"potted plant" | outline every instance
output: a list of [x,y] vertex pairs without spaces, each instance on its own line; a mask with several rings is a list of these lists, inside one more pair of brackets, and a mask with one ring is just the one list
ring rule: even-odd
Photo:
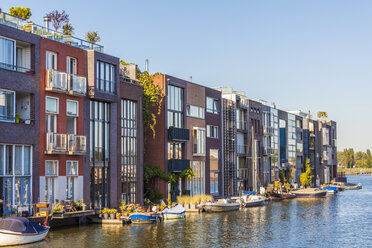
[[117,211],[116,209],[111,209],[110,212],[110,219],[115,219],[115,218]]
[[57,203],[52,210],[52,215],[55,216],[63,216],[63,205],[62,207],[60,203]]
[[104,219],[108,219],[109,214],[110,210],[106,208],[105,207],[102,211],[102,212]]
[[116,213],[116,219],[119,220],[121,216],[121,214],[120,213]]
[[82,211],[86,211],[86,207],[87,205],[83,202],[81,205]]
[[15,116],[15,123],[19,123],[20,121],[21,115],[18,113],[16,113]]

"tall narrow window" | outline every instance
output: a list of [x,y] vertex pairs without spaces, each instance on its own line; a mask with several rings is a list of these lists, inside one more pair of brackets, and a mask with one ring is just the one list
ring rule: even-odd
[[219,150],[217,149],[210,149],[210,192],[212,194],[219,194],[219,156],[218,154]]
[[45,161],[45,197],[49,203],[54,203],[56,199],[57,184],[58,170],[58,160],[48,160],[50,161]]
[[57,54],[53,52],[47,51],[46,54],[46,69],[52,69],[57,70]]
[[68,100],[66,101],[67,107],[67,118],[66,116],[67,124],[67,134],[74,134],[78,133],[76,131],[77,128],[76,125],[78,114],[78,102],[76,101]]
[[168,106],[167,111],[168,109],[168,128],[170,127],[183,128],[184,110],[183,112],[184,106],[183,107],[184,101],[184,92],[183,88],[177,87],[172,85],[168,85],[168,94],[167,98]]
[[66,164],[66,199],[76,201],[77,192],[77,188],[78,168],[78,161],[67,161]]
[[15,51],[15,41],[1,37],[0,38],[0,67],[3,68],[10,69],[14,69]]
[[218,100],[213,98],[207,97],[206,100],[207,109],[205,110],[209,113],[218,114],[219,112],[219,102]]
[[13,91],[4,90],[0,89],[0,121],[5,121],[14,122],[15,118],[15,92]]
[[187,188],[190,192],[190,196],[196,195],[205,194],[205,162],[203,161],[192,161],[191,167],[196,176],[190,179],[187,179]]
[[128,203],[136,203],[137,183],[137,153],[138,155],[137,146],[137,103],[130,100],[122,99],[121,102],[121,168],[121,182],[122,186],[121,188],[122,200]]
[[58,98],[50,97],[46,97],[46,132],[57,132],[57,117],[59,106],[59,100]]
[[196,156],[204,156],[205,154],[205,148],[206,144],[205,135],[205,128],[194,128],[193,133],[193,155]]
[[71,57],[67,57],[66,68],[66,72],[69,74],[77,74],[77,61],[76,59]]

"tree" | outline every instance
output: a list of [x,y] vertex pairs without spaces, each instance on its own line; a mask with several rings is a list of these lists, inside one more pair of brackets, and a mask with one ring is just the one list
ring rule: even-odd
[[72,35],[73,33],[74,28],[70,23],[66,23],[62,28],[63,29],[63,33],[66,35]]
[[97,31],[89,31],[91,32],[87,32],[86,35],[86,39],[90,42],[94,44],[97,42],[101,41],[101,39]]
[[12,15],[23,19],[26,20],[30,18],[32,14],[30,8],[20,7],[12,7],[9,9],[9,13]]
[[319,119],[323,119],[324,120],[328,118],[328,116],[327,112],[323,111],[319,111],[317,114],[317,115]]
[[63,9],[60,13],[58,10],[55,10],[51,12],[46,14],[47,17],[49,17],[55,30],[58,31],[59,28],[61,28],[61,26],[69,22],[69,14],[67,14]]
[[300,183],[307,188],[309,187],[312,181],[313,175],[312,176],[312,171],[310,163],[310,159],[307,158],[305,164],[305,172],[300,174]]

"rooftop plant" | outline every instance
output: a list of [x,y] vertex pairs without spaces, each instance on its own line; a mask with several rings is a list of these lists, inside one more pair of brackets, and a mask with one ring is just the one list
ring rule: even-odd
[[58,29],[62,27],[65,24],[69,22],[69,14],[67,14],[63,9],[60,13],[58,10],[54,10],[49,13],[46,14],[47,17],[49,17],[55,30],[58,31]]
[[90,31],[86,33],[86,37],[87,41],[88,41],[94,44],[100,41],[101,41],[101,39],[97,31]]
[[13,7],[9,8],[9,13],[12,15],[23,19],[26,20],[30,18],[32,14],[30,8],[23,7],[19,7]]

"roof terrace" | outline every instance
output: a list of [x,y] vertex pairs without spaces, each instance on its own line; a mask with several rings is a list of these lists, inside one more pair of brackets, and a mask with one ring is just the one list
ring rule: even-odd
[[66,35],[53,29],[44,27],[36,24],[32,22],[27,22],[22,19],[1,11],[0,8],[0,23],[14,28],[38,35],[44,38],[50,39],[55,41],[63,43],[79,48],[87,50],[94,50],[99,52],[103,52],[104,48],[103,46],[96,44],[90,42],[70,35]]

